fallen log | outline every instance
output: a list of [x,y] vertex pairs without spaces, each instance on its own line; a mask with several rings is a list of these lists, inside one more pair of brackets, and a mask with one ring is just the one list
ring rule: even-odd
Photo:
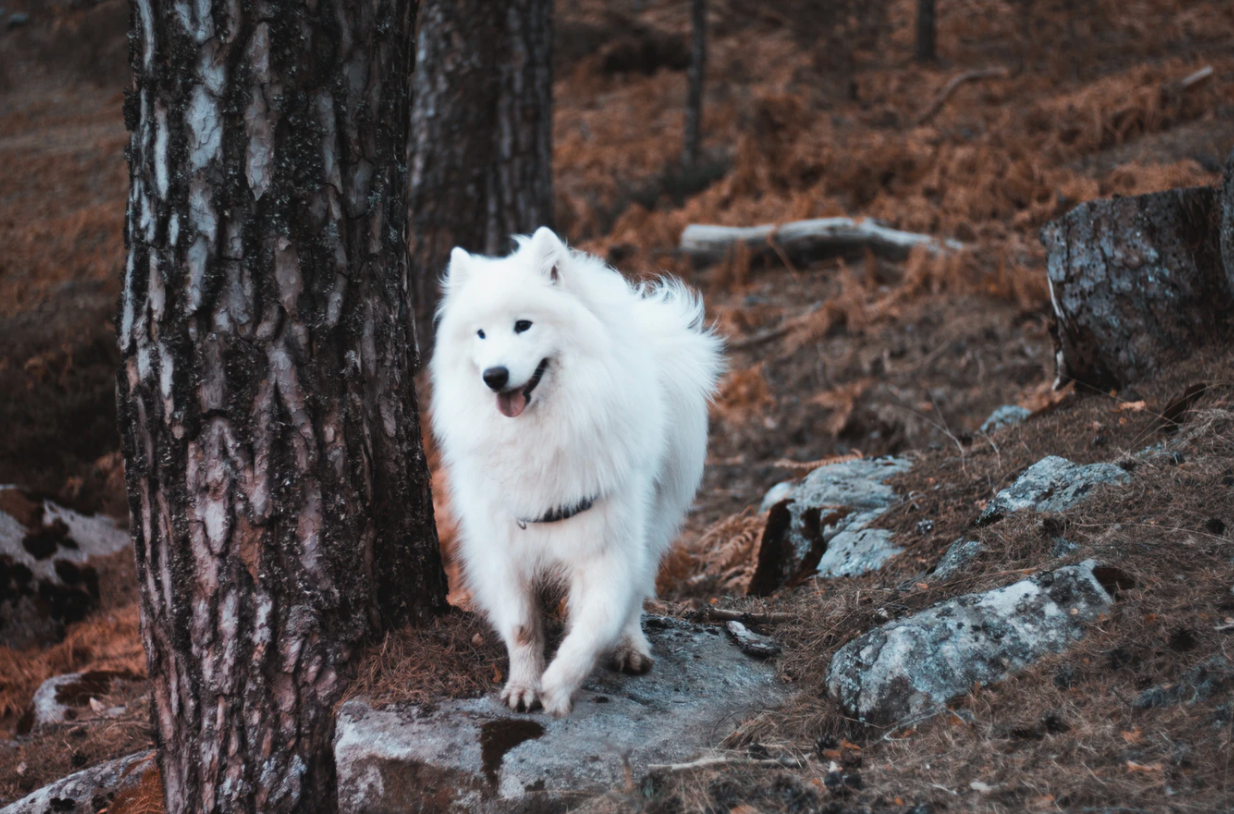
[[1047,251],[1047,273],[1056,319],[1057,388],[1072,380],[1100,389],[1117,388],[1151,376],[1171,360],[1188,355],[1193,348],[1218,336],[1227,324],[1232,292],[1222,263],[1221,216],[1223,208],[1218,189],[1195,187],[1137,196],[1087,202],[1041,229],[1041,239]]
[[807,262],[821,258],[854,254],[869,249],[876,255],[890,259],[903,260],[917,245],[938,253],[962,250],[964,245],[954,240],[942,240],[932,236],[895,230],[881,225],[871,220],[861,220],[845,217],[834,217],[746,227],[694,224],[687,226],[680,239],[680,250],[692,258],[697,268],[712,264],[725,258],[739,244],[745,243],[754,257],[787,256],[794,262]]
[[1010,71],[1004,66],[990,68],[965,71],[951,78],[940,91],[930,106],[918,116],[914,122],[914,126],[919,126],[928,122],[940,111],[947,101],[959,86],[967,82],[991,78],[1006,78],[1010,76]]

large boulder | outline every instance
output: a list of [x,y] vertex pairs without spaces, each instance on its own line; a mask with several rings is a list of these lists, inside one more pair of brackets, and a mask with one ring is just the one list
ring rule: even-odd
[[768,521],[759,548],[757,565],[748,590],[752,595],[767,595],[791,579],[817,575],[825,577],[852,576],[878,569],[901,550],[890,543],[891,531],[867,528],[878,517],[898,501],[898,496],[885,480],[911,469],[911,463],[903,458],[885,457],[874,459],[858,459],[817,468],[798,483],[783,483],[772,488],[764,499],[763,511],[769,511]]
[[625,785],[627,768],[636,778],[653,765],[688,760],[714,747],[744,719],[781,703],[785,692],[769,663],[748,657],[717,628],[694,625],[674,619],[648,618],[645,623],[657,661],[650,674],[635,677],[600,670],[586,683],[569,718],[558,720],[542,714],[514,714],[493,694],[480,699],[446,700],[426,707],[398,706],[375,709],[362,699],[349,701],[339,711],[335,748],[341,814],[371,814],[394,811],[487,812],[564,810],[583,798]]
[[1130,197],[1086,202],[1040,230],[1047,253],[1047,274],[1057,322],[1056,349],[1059,384],[1072,378],[1097,388],[1119,387],[1151,376],[1171,360],[1189,354],[1195,346],[1211,340],[1227,323],[1232,291],[1221,257],[1222,203],[1219,191],[1209,187],[1193,187]]
[[86,516],[11,486],[0,486],[0,645],[18,648],[62,637],[65,625],[82,619],[97,603],[99,596],[98,574],[94,562],[99,558],[116,553],[129,545],[129,534],[114,521],[104,516]]
[[64,626],[84,618],[99,601],[99,576],[92,562],[100,557],[114,554],[128,545],[128,532],[110,518],[99,516],[89,517],[11,486],[0,486],[0,645],[20,647],[57,639],[64,634]]
[[919,613],[876,628],[843,646],[833,657],[828,674],[828,691],[848,715],[870,724],[888,725],[934,712],[949,701],[970,691],[976,682],[991,683],[1021,670],[1047,654],[1060,652],[1084,635],[1087,624],[1097,618],[1113,600],[1094,573],[1095,562],[1085,561],[990,591],[958,597]]
[[72,774],[0,809],[0,814],[94,814],[107,808],[117,793],[138,784],[146,770],[155,766],[154,752],[142,752],[107,762]]

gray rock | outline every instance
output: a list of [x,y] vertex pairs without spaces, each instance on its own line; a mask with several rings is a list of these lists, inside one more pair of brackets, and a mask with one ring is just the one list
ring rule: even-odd
[[885,563],[904,550],[891,544],[892,531],[865,528],[865,524],[882,512],[866,514],[874,516],[864,521],[859,519],[849,523],[845,529],[831,537],[817,567],[817,572],[820,576],[831,577],[856,576],[882,567]]
[[792,481],[785,481],[777,484],[767,491],[760,506],[760,513],[768,511],[772,506],[788,497],[795,488],[797,484]]
[[[962,537],[954,542],[939,561],[931,575],[933,581],[947,581],[968,570],[984,550],[984,546],[980,541]],[[1080,546],[1062,537],[1054,537],[1050,555],[1056,559],[1060,559],[1078,550]]]
[[893,457],[863,458],[821,467],[812,471],[795,488],[789,497],[802,506],[843,506],[864,510],[884,510],[896,501],[896,493],[884,482],[891,477],[911,470],[911,462],[906,459]]
[[974,682],[991,683],[1019,671],[1046,654],[1061,652],[1084,634],[1086,623],[1098,616],[1113,600],[1093,574],[1094,562],[1086,561],[991,591],[954,598],[913,616],[893,621],[846,644],[833,656],[828,675],[829,693],[848,714],[871,724],[886,725],[938,710],[945,703],[970,691]]
[[966,570],[972,562],[976,559],[983,549],[981,542],[976,540],[961,538],[953,543],[936,566],[932,574],[932,578],[937,581],[947,581]]
[[769,664],[746,657],[718,628],[694,625],[673,619],[648,618],[646,624],[657,661],[649,675],[634,677],[599,670],[585,685],[570,716],[559,721],[543,714],[522,715],[511,712],[493,695],[479,699],[449,700],[424,708],[393,706],[378,711],[362,700],[348,701],[339,712],[335,745],[340,814],[399,811],[500,812],[526,809],[563,810],[590,795],[625,786],[624,756],[636,778],[651,764],[685,761],[715,746],[745,718],[779,704],[786,693]]
[[13,30],[17,28],[22,27],[28,24],[30,20],[30,14],[23,12],[18,12],[12,14],[9,18],[6,26],[8,30]]
[[852,576],[876,569],[902,550],[890,545],[890,533],[879,530],[867,530],[867,526],[897,501],[897,496],[886,480],[911,468],[911,463],[903,458],[886,457],[875,459],[860,459],[817,468],[800,481],[776,484],[763,499],[763,510],[771,513],[760,549],[759,560],[749,588],[750,594],[763,595],[771,593],[792,577],[812,572],[825,577]]
[[65,625],[83,618],[96,604],[99,596],[98,575],[90,561],[118,552],[129,545],[129,534],[112,520],[102,516],[88,517],[10,486],[0,487],[0,646],[19,647],[54,640],[61,636]]
[[1152,687],[1140,693],[1132,704],[1140,709],[1162,708],[1176,705],[1181,703],[1189,705],[1202,702],[1234,686],[1234,669],[1222,655],[1218,654],[1188,671],[1179,682],[1175,684]]
[[51,678],[44,682],[35,693],[32,700],[32,731],[39,732],[63,723],[101,717],[114,717],[124,712],[124,707],[95,709],[91,704],[91,698],[96,700],[109,693],[116,682],[137,680],[133,675],[114,671],[95,670],[84,673],[72,673]]
[[1079,465],[1057,456],[1050,456],[1034,464],[1009,487],[998,493],[987,505],[977,520],[978,525],[985,525],[1021,511],[1060,512],[1081,502],[1096,485],[1105,483],[1126,484],[1130,479],[1128,473],[1116,465],[1107,463]]
[[96,798],[105,800],[119,791],[137,785],[146,770],[155,766],[154,752],[141,752],[79,771],[60,780],[0,809],[0,814],[94,814],[98,809],[94,802]]
[[980,426],[980,432],[990,434],[1006,427],[1018,425],[1028,419],[1031,415],[1031,411],[1026,408],[1016,405],[1003,405],[994,410],[991,414]]
[[1059,559],[1067,556],[1079,549],[1079,545],[1062,537],[1054,537],[1051,553],[1052,557]]

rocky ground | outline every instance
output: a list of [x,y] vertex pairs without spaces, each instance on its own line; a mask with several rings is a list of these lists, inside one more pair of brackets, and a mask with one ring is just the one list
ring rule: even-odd
[[[805,3],[714,2],[706,168],[693,176],[675,171],[685,76],[675,58],[688,21],[683,3],[575,1],[560,6],[555,167],[563,233],[636,276],[667,268],[698,285],[730,347],[730,370],[715,408],[706,480],[647,620],[660,663],[646,679],[596,674],[573,720],[504,714],[490,702],[506,671],[502,649],[477,619],[457,609],[425,634],[396,631],[366,658],[342,715],[338,755],[347,811],[411,804],[685,811],[1218,811],[1234,805],[1230,763],[1234,730],[1234,507],[1234,350],[1217,340],[1147,380],[1110,392],[1053,387],[1052,317],[1037,229],[1084,199],[1216,182],[1234,139],[1234,10],[1222,2],[1008,3],[984,0],[939,4],[942,62],[922,69],[909,63],[912,5],[908,0],[822,12]],[[0,22],[0,427],[0,496],[0,806],[83,769],[90,771],[42,791],[13,811],[158,811],[131,558],[110,543],[126,521],[114,426],[112,316],[122,262],[124,3],[11,3]],[[677,250],[681,228],[694,221],[740,225],[842,214],[877,217],[895,227],[960,240],[967,250],[944,258],[860,256],[789,264],[740,254],[697,270]],[[927,101],[957,71],[1004,64],[1008,78],[965,85],[928,121],[918,123]],[[1207,64],[1214,77],[1184,94],[1170,84]],[[441,505],[441,537],[450,544],[449,507]]]

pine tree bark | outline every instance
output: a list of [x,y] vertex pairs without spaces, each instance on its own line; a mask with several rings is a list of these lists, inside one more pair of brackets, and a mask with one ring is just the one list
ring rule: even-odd
[[1220,254],[1220,193],[1210,187],[1192,187],[1138,196],[1086,202],[1040,230],[1047,253],[1047,273],[1056,320],[1057,387],[1073,379],[1098,390],[1117,388],[1149,378],[1175,360],[1188,356],[1196,347],[1226,335],[1234,291],[1229,287]]
[[432,318],[438,296],[438,282],[453,246],[487,254],[505,253],[512,234],[531,233],[541,225],[553,226],[552,173],[552,0],[427,0],[422,5],[418,33],[412,121],[413,156],[411,164],[411,275],[420,347],[427,353],[432,341]]
[[706,0],[692,0],[692,24],[691,59],[688,71],[688,95],[685,113],[683,157],[683,166],[687,169],[694,167],[699,159],[701,147],[706,55],[706,23],[707,5]]
[[936,60],[936,25],[935,0],[918,0],[916,22],[916,61],[921,62],[930,62]]
[[336,806],[332,719],[360,646],[384,626],[423,619],[443,607],[445,592],[412,377],[416,369],[405,240],[414,0],[376,0],[194,4],[131,0],[133,89],[126,99],[131,184],[125,233],[129,251],[117,329],[122,358],[117,387],[156,738],[168,812],[331,812]]

